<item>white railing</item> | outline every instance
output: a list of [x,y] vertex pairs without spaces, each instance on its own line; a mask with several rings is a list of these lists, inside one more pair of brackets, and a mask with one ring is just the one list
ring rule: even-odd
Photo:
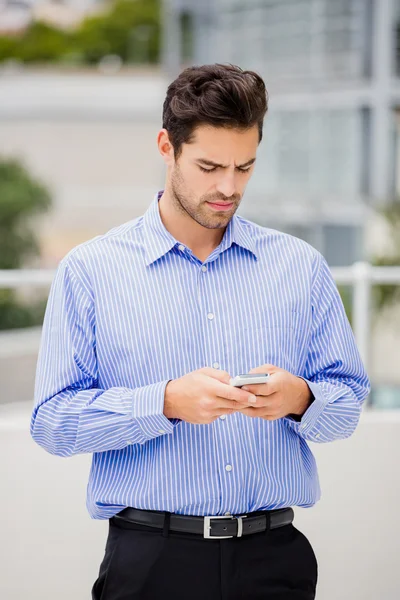
[[353,289],[352,306],[352,326],[362,360],[368,372],[369,367],[370,330],[371,320],[371,289],[374,284],[387,285],[400,284],[400,266],[386,267],[381,267],[373,266],[366,262],[358,262],[349,267],[332,268],[332,273],[338,285],[352,285]]
[[[389,285],[400,284],[400,266],[386,267],[379,267],[373,266],[366,262],[358,262],[348,267],[336,267],[331,270],[337,285],[351,285],[353,289],[352,323],[354,333],[363,362],[368,371],[369,363],[370,331],[371,310],[370,312],[371,289],[374,284]],[[0,270],[0,288],[21,288],[27,286],[50,286],[55,274],[55,270],[22,270]]]
[[34,286],[38,287],[43,286],[50,286],[55,274],[55,270],[33,269],[21,269],[13,270],[0,270],[0,289],[9,288],[14,288],[12,289],[21,288],[27,286]]

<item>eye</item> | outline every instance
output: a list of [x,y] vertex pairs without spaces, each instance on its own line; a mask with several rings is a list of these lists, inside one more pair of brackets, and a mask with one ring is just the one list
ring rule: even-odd
[[[199,165],[198,165],[200,170],[205,173],[209,173],[214,172],[216,171],[218,167],[209,168],[205,168]],[[247,173],[251,170],[252,164],[250,167],[246,168],[242,168],[238,167],[237,170],[238,171],[241,173]]]
[[200,170],[205,173],[210,173],[215,171],[216,169],[216,167],[210,168],[204,168],[199,165]]

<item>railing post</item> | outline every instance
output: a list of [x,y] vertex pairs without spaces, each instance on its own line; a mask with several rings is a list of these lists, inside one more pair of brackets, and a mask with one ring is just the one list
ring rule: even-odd
[[370,306],[371,284],[371,267],[369,263],[365,262],[358,262],[353,265],[354,282],[353,285],[353,308],[352,312],[353,330],[360,354],[365,368],[368,373],[369,363],[370,337]]

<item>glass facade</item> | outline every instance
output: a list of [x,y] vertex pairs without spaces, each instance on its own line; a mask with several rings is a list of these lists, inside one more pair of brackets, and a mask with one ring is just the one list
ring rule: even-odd
[[215,37],[218,42],[219,59],[240,64],[250,68],[262,68],[267,79],[298,79],[361,78],[366,74],[369,45],[366,33],[369,25],[370,4],[369,0],[252,0],[246,2],[235,0],[218,0],[219,8],[215,25]]
[[312,111],[308,110],[272,111],[267,116],[264,129],[264,138],[259,149],[259,161],[264,167],[255,170],[251,185],[254,190],[261,192],[291,194],[301,193],[314,196],[328,194],[330,198],[339,195],[349,199],[360,194],[361,184],[361,174],[362,116],[359,110],[332,109]]
[[[228,62],[258,71],[265,79],[271,98],[265,125],[265,138],[259,149],[259,160],[246,194],[247,200],[243,207],[248,216],[288,231],[295,231],[326,253],[330,264],[351,264],[364,255],[363,225],[371,207],[387,202],[400,188],[400,142],[397,109],[400,104],[400,95],[394,75],[400,76],[400,0],[214,0],[206,5],[193,0],[178,0],[187,8],[189,4],[197,16],[196,40],[212,40],[206,44],[197,43],[193,63]],[[333,239],[342,239],[340,252],[333,252]],[[276,223],[271,224],[271,215],[277,213]]]

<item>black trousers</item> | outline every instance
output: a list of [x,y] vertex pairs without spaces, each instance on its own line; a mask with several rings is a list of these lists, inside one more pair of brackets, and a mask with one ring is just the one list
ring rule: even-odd
[[267,532],[222,540],[204,539],[197,535],[174,532],[164,532],[151,528],[111,519],[109,523],[109,531],[104,558],[100,567],[99,576],[92,589],[92,600],[293,600],[314,600],[317,580],[317,562],[313,549],[305,536],[291,524]]

